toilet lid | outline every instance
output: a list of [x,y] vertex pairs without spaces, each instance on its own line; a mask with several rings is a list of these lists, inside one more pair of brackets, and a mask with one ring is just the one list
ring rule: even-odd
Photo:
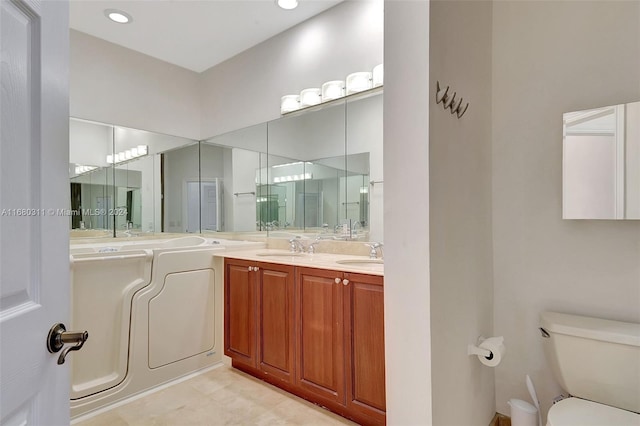
[[582,399],[572,397],[563,400],[553,405],[548,413],[547,420],[547,426],[640,426],[640,414],[624,410]]

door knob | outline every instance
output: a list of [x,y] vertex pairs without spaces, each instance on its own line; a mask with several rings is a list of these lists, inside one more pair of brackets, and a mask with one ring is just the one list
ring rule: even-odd
[[[50,353],[56,353],[63,349],[57,362],[58,365],[64,364],[67,354],[71,351],[76,351],[82,348],[82,347],[88,338],[88,331],[75,331],[67,332],[63,323],[56,323],[50,330],[47,339],[47,348]],[[68,343],[70,346],[63,348]]]

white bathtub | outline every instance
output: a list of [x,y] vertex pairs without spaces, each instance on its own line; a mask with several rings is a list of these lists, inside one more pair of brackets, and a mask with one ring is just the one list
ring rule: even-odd
[[239,242],[212,241],[195,235],[167,240],[143,240],[94,244],[75,245],[71,247],[72,310],[71,328],[89,331],[89,338],[81,351],[73,352],[69,358],[72,372],[71,387],[71,416],[74,418],[220,362],[222,358],[222,283],[216,283],[213,253],[231,246],[239,248],[244,245]]

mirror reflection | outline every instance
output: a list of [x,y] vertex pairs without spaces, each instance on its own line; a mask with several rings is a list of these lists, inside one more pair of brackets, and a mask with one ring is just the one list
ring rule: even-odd
[[279,119],[198,141],[129,128],[75,119],[70,119],[70,176],[71,208],[75,213],[70,218],[71,237],[134,236],[158,232],[193,233],[241,232],[273,237],[316,236],[338,240],[382,240],[382,97],[380,89],[290,114]]
[[202,202],[202,232],[253,232],[261,230],[260,205],[259,201],[264,197],[260,192],[261,176],[257,173],[266,162],[267,140],[267,127],[264,123],[213,137],[202,142],[200,155],[202,178],[201,198]]
[[640,101],[582,111],[571,112],[563,114],[563,219],[640,219]]

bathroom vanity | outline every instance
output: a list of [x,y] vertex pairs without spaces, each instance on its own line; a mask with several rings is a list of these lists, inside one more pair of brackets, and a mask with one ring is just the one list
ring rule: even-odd
[[385,424],[385,379],[383,303],[384,292],[382,263],[367,263],[367,259],[359,256],[287,253],[279,250],[261,250],[219,254],[215,256],[224,256],[224,353],[231,358],[234,367],[362,424]]

